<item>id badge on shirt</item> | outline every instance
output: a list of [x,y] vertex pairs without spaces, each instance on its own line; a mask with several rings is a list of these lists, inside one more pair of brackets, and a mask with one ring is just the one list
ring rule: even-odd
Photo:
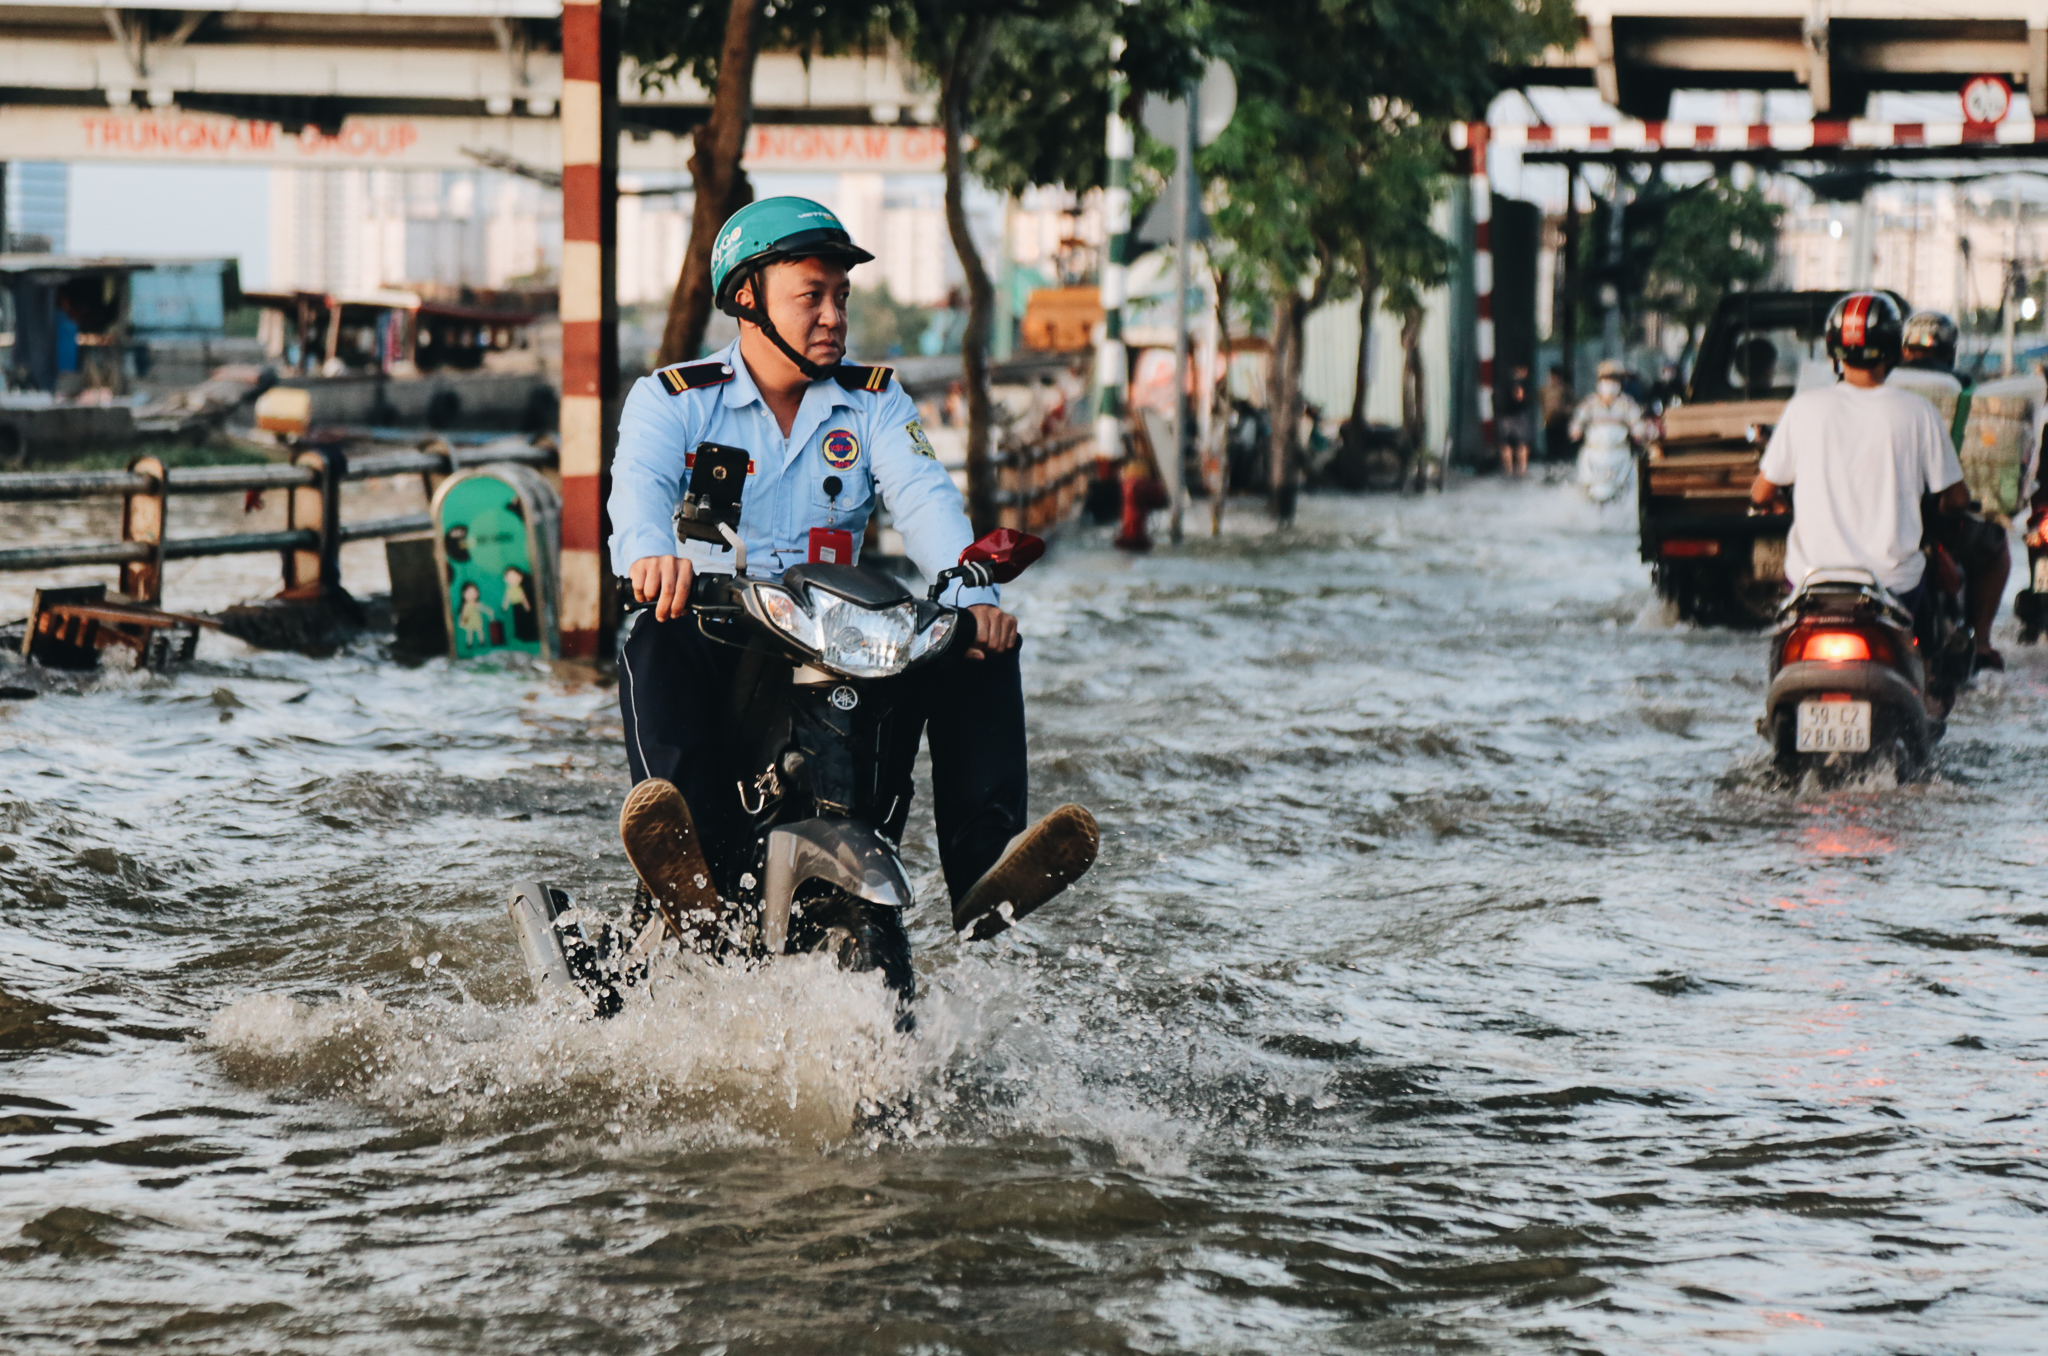
[[854,564],[853,543],[850,532],[841,529],[813,528],[809,532],[809,549],[808,560],[812,563]]

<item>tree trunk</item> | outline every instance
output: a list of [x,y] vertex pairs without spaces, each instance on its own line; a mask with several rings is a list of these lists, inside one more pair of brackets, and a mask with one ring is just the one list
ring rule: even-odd
[[1421,453],[1426,435],[1424,376],[1421,342],[1424,314],[1420,307],[1404,313],[1400,338],[1403,355],[1403,368],[1401,398],[1403,439],[1411,459]]
[[978,536],[999,527],[998,487],[992,445],[992,419],[987,358],[994,312],[994,285],[972,236],[964,206],[964,119],[974,74],[980,68],[992,30],[985,19],[966,20],[941,77],[945,179],[945,212],[950,238],[966,278],[969,306],[961,347],[963,378],[967,407],[967,444],[968,508],[972,529]]
[[1294,443],[1301,413],[1300,390],[1302,332],[1309,305],[1295,288],[1283,288],[1276,305],[1270,405],[1272,416],[1270,448],[1271,504],[1276,521],[1284,525],[1293,522],[1298,488],[1299,457]]
[[1378,297],[1378,282],[1376,270],[1368,263],[1362,270],[1362,281],[1359,311],[1361,330],[1357,371],[1350,417],[1356,436],[1362,436],[1365,429],[1371,367],[1372,325]]
[[1211,535],[1218,538],[1231,483],[1230,441],[1232,408],[1229,392],[1229,372],[1231,361],[1231,338],[1229,326],[1229,307],[1232,288],[1229,270],[1213,266],[1216,306],[1217,352],[1222,380],[1213,384],[1205,394],[1212,402],[1212,431],[1212,444],[1221,446],[1217,455],[1218,469],[1209,487],[1211,498]]
[[731,0],[710,115],[694,132],[690,167],[695,188],[691,232],[679,280],[671,299],[656,366],[692,360],[698,356],[714,301],[710,279],[711,252],[719,229],[732,213],[752,200],[752,189],[740,163],[751,118],[751,89],[758,50],[758,22],[764,0]]

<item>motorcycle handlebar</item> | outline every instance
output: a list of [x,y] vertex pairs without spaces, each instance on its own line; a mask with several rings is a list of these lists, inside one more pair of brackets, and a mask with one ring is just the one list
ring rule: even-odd
[[694,576],[689,592],[689,604],[692,609],[716,612],[735,610],[739,605],[733,590],[734,577],[726,574],[700,574]]
[[[688,592],[687,610],[700,610],[715,614],[731,613],[742,607],[733,593],[733,575],[721,573],[695,573]],[[633,586],[629,579],[620,578],[616,581],[624,612],[651,610],[654,606],[653,601],[643,602],[635,600]]]

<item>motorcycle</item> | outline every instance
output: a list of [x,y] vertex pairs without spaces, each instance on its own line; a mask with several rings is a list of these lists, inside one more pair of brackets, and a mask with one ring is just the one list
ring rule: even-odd
[[1811,570],[1780,609],[1771,643],[1770,678],[1759,733],[1771,742],[1777,770],[1792,778],[1814,769],[1826,776],[1851,775],[1886,762],[1902,777],[1923,768],[1945,730],[1946,714],[1971,667],[1971,641],[1962,614],[1960,576],[1942,550],[1931,551],[1927,574],[1933,593],[1926,645],[1922,645],[1913,614],[1866,569],[1839,568]]
[[1598,422],[1588,426],[1577,457],[1576,478],[1583,493],[1595,504],[1604,505],[1620,497],[1629,486],[1634,473],[1634,454],[1629,430],[1619,423]]
[[[953,581],[975,588],[1012,581],[1045,552],[1042,539],[1002,528],[968,546],[920,600],[892,575],[853,564],[815,561],[790,567],[776,582],[747,578],[745,547],[738,536],[739,495],[694,474],[711,488],[686,496],[676,515],[679,536],[714,541],[734,552],[734,574],[698,574],[690,587],[690,607],[706,637],[741,650],[729,711],[736,713],[728,740],[735,793],[751,830],[752,860],[738,880],[715,951],[757,961],[788,954],[825,952],[844,970],[879,972],[898,998],[900,1023],[907,1026],[915,979],[902,914],[916,898],[889,826],[908,790],[916,740],[903,738],[902,721],[915,719],[913,678],[960,663],[976,638],[971,614],[936,601]],[[645,975],[648,957],[667,936],[689,936],[683,924],[641,905],[621,924],[576,907],[569,893],[545,881],[515,883],[509,908],[522,951],[542,991],[560,991],[604,1017],[623,1007],[623,991]],[[745,452],[700,444],[695,465],[715,472],[727,460],[733,486],[744,482]],[[643,607],[628,616],[621,635],[637,621]]]

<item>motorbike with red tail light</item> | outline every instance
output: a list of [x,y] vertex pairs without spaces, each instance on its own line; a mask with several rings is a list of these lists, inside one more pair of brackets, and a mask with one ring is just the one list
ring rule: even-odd
[[1889,764],[1902,777],[1922,769],[1942,735],[1955,692],[1970,672],[1970,641],[1962,620],[1959,575],[1942,551],[1931,552],[1927,570],[1930,598],[1926,615],[1918,619],[1866,569],[1844,568],[1811,570],[1780,610],[1771,643],[1770,679],[1759,732],[1771,741],[1778,771],[1794,778],[1811,769],[1830,779]]
[[[1009,582],[1045,552],[1042,539],[1004,528],[975,541],[918,599],[895,576],[856,564],[815,562],[793,566],[775,580],[748,578],[734,511],[720,534],[735,553],[735,574],[699,574],[690,587],[690,608],[704,636],[742,651],[726,705],[728,777],[752,837],[752,861],[727,904],[719,950],[758,959],[803,952],[828,953],[843,970],[879,970],[907,1010],[914,986],[909,943],[901,918],[916,896],[898,851],[924,717],[919,698],[974,646],[977,626],[970,612],[937,601],[955,580],[971,588]],[[603,1016],[620,1009],[621,992],[644,968],[636,957],[660,938],[661,920],[648,915],[617,924],[574,909],[566,893],[543,882],[517,882],[510,907],[522,948],[542,987],[581,995]]]

